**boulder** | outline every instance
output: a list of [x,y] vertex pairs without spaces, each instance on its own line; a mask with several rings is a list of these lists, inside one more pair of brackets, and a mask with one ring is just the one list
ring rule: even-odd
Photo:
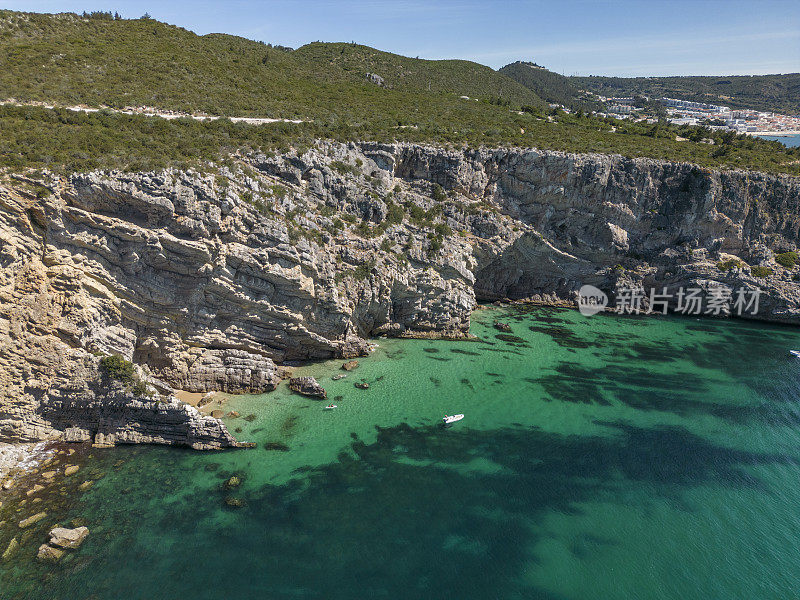
[[352,361],[345,362],[342,366],[341,368],[347,371],[351,371],[359,366],[359,364],[357,360],[350,360]]
[[23,529],[28,527],[43,519],[47,516],[47,512],[40,512],[20,521],[19,524],[19,528]]
[[377,74],[369,72],[365,73],[365,79],[369,82],[381,87],[385,86],[384,78]]
[[70,476],[78,471],[80,467],[76,465],[67,465],[64,472],[66,476]]
[[494,327],[498,330],[506,333],[510,333],[512,330],[511,326],[509,324],[501,322],[500,323],[499,321],[494,323]]
[[63,550],[53,547],[47,544],[42,544],[39,548],[37,556],[38,559],[44,561],[49,561],[54,562],[59,560],[63,556],[64,552]]
[[227,480],[225,484],[226,489],[227,488],[233,488],[238,487],[241,483],[241,479],[237,476],[234,475]]
[[30,496],[34,494],[46,488],[43,485],[35,484],[31,489],[26,492],[26,496]]
[[11,557],[18,547],[19,543],[17,537],[13,537],[9,543],[6,549],[0,557],[0,559],[5,560]]
[[300,394],[313,397],[326,398],[327,394],[324,388],[318,383],[314,377],[300,377],[290,379],[289,388],[293,391]]
[[365,382],[359,382],[361,383],[356,383],[354,384],[356,388],[361,389],[369,389],[369,384]]
[[49,533],[50,537],[49,544],[55,546],[68,549],[78,548],[83,542],[89,533],[88,527],[82,526],[73,529],[61,528],[60,527],[52,529]]

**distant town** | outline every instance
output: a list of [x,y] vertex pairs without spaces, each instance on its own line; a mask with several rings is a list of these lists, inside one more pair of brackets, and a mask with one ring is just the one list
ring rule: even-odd
[[597,96],[599,100],[605,103],[606,107],[605,115],[621,119],[647,120],[654,123],[657,119],[650,115],[653,102],[660,104],[666,113],[666,120],[677,125],[702,125],[713,129],[726,130],[755,135],[800,135],[800,116],[792,116],[746,109],[732,109],[726,106],[701,103],[671,98],[652,99],[645,97],[607,97]]

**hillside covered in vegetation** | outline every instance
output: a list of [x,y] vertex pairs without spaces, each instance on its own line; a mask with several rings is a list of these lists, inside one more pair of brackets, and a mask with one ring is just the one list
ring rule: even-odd
[[534,63],[522,61],[518,61],[502,67],[499,71],[527,88],[549,103],[555,103],[570,107],[586,109],[600,109],[600,103],[593,99],[593,96],[580,89],[570,78],[551,71]]
[[574,92],[561,76],[550,77],[539,93],[503,73],[478,64],[459,60],[432,61],[409,58],[350,43],[314,43],[292,50],[224,34],[201,35],[147,18],[130,20],[114,19],[109,13],[49,15],[0,11],[0,100],[117,108],[144,106],[187,113],[300,119],[304,122],[252,126],[223,119],[206,123],[187,118],[171,120],[103,111],[86,114],[58,108],[0,105],[0,167],[15,170],[31,168],[70,171],[107,167],[138,170],[216,160],[237,151],[281,149],[309,145],[315,139],[412,142],[478,146],[517,146],[585,153],[593,152],[691,162],[710,167],[751,169],[800,174],[800,152],[772,142],[699,129],[605,119],[548,108],[545,101],[565,103]]
[[[432,111],[431,103],[441,105],[439,111],[464,103],[459,96],[540,106],[543,102],[527,88],[483,65],[466,61],[435,61],[412,59],[353,44],[310,44],[295,51],[272,47],[263,43],[224,34],[197,35],[182,28],[149,19],[118,20],[69,14],[49,15],[0,11],[0,54],[5,69],[0,77],[0,97],[94,106],[126,107],[134,105],[226,116],[257,116],[337,120],[392,115],[396,107],[414,105]],[[385,80],[383,87],[367,81],[366,73],[375,73]]]
[[569,79],[576,87],[605,96],[628,96],[641,95],[651,97],[669,97],[699,102],[789,114],[800,114],[800,73],[777,75],[735,76],[700,76],[644,77],[629,78],[593,76],[587,77],[570,77]]

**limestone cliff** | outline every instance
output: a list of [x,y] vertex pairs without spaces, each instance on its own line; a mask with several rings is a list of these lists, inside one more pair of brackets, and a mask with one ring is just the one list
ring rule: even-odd
[[[758,319],[798,323],[800,309],[796,270],[776,264],[774,254],[798,250],[800,181],[795,178],[747,172],[710,173],[692,165],[600,155],[577,155],[529,150],[447,150],[426,146],[322,143],[300,154],[238,156],[200,172],[172,170],[156,173],[97,172],[60,178],[45,174],[10,177],[0,184],[0,438],[24,440],[57,438],[179,443],[201,448],[236,444],[222,424],[171,397],[171,387],[194,391],[261,391],[273,389],[285,375],[281,365],[297,360],[356,356],[367,352],[366,337],[377,334],[457,337],[465,335],[476,299],[526,299],[573,303],[578,287],[589,282],[613,294],[619,286],[760,288],[763,292]],[[135,392],[105,379],[99,369],[100,357],[116,353],[136,364],[145,387]],[[755,278],[749,266],[764,267]]]

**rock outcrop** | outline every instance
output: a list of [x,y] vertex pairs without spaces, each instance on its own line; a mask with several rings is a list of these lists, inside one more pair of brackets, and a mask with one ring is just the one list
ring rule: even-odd
[[84,526],[71,529],[58,527],[52,529],[49,533],[50,538],[48,544],[65,549],[74,549],[79,547],[89,534],[88,528]]
[[321,398],[326,398],[327,394],[324,388],[318,383],[314,377],[299,377],[295,378],[291,378],[289,382],[289,388],[296,393],[307,396]]
[[[800,320],[796,259],[800,226],[800,179],[744,171],[712,172],[687,164],[600,155],[578,155],[530,150],[456,150],[401,144],[321,142],[301,154],[239,156],[206,172],[172,170],[154,173],[95,172],[59,178],[46,174],[33,180],[15,176],[0,183],[0,439],[23,441],[45,439],[90,440],[96,443],[149,442],[216,448],[237,444],[221,422],[175,400],[171,390],[257,392],[273,390],[286,375],[283,364],[300,360],[355,357],[366,354],[370,335],[456,338],[466,336],[476,300],[520,299],[573,304],[581,284],[593,284],[615,299],[623,286],[675,290],[680,287],[698,287],[704,295],[740,288],[762,291],[758,319],[795,323]],[[101,376],[100,358],[112,353],[134,363],[141,386],[126,387]]]
[[64,554],[64,550],[51,546],[47,544],[43,544],[38,548],[37,558],[42,561],[49,562],[56,562],[61,559]]

